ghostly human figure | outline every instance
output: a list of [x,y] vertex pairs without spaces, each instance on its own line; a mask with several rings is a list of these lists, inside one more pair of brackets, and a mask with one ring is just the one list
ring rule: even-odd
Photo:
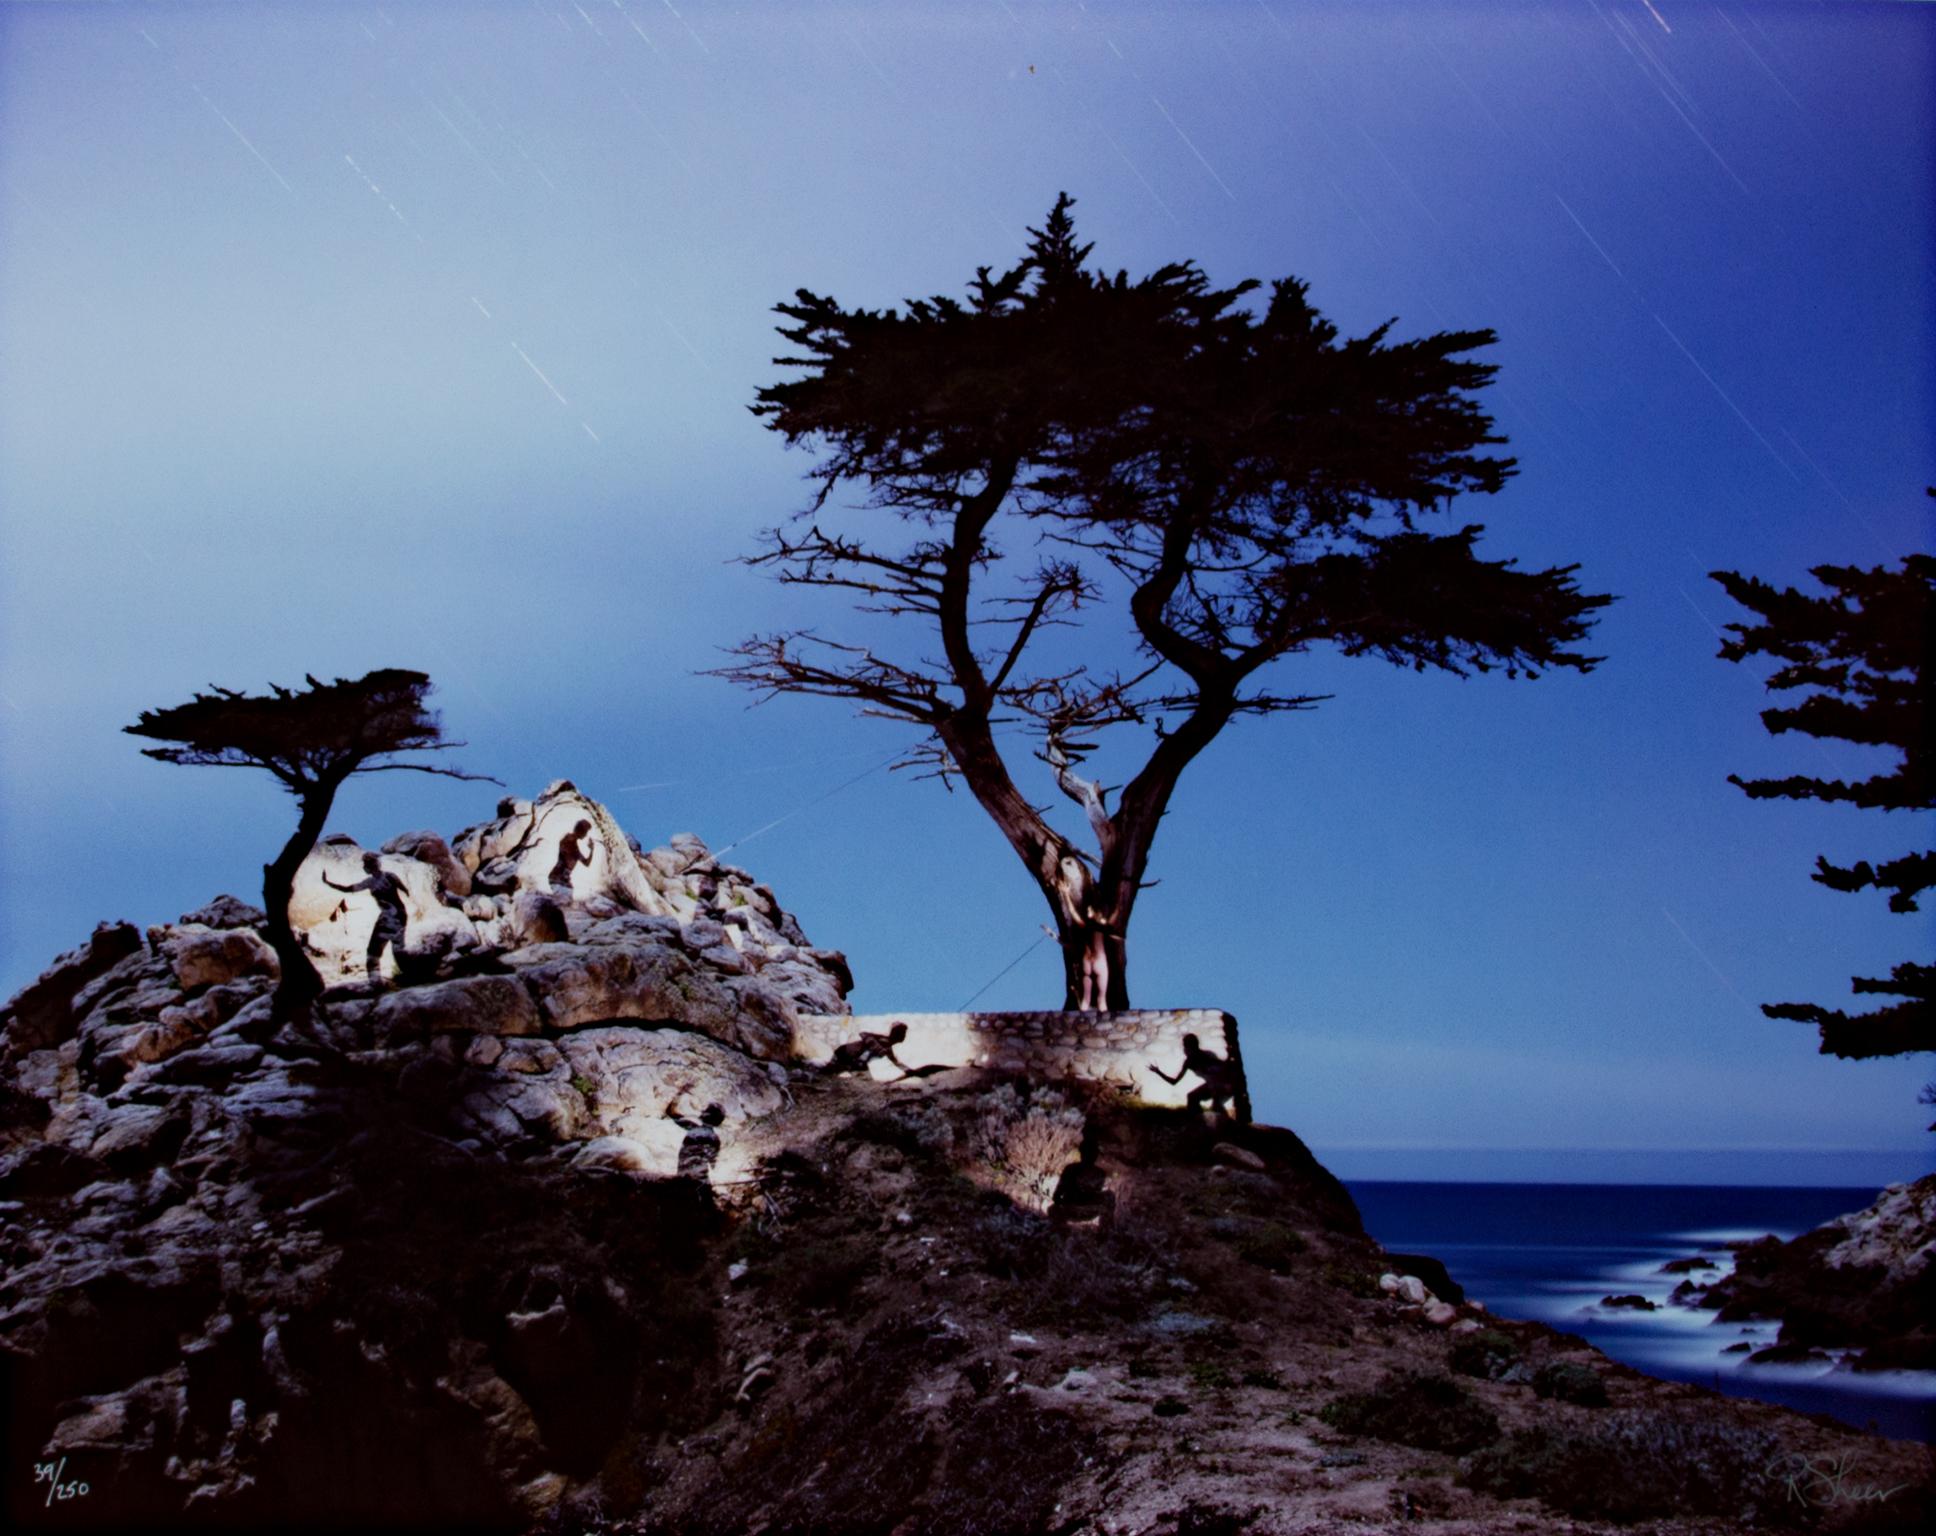
[[587,819],[580,819],[569,834],[560,840],[557,857],[547,883],[567,901],[571,900],[574,871],[581,866],[590,867],[596,846],[589,842],[593,824]]
[[362,857],[365,879],[350,885],[340,885],[323,872],[322,879],[332,888],[345,893],[368,892],[378,904],[378,914],[369,939],[366,956],[367,977],[373,982],[379,978],[384,947],[394,945],[400,952],[407,925],[403,883],[399,878],[381,868],[378,855],[365,852]]
[[709,1104],[696,1120],[668,1111],[668,1118],[687,1132],[679,1150],[676,1170],[679,1177],[710,1185],[712,1168],[720,1153],[721,1139],[718,1128],[725,1118],[721,1105]]
[[1186,1095],[1186,1109],[1196,1111],[1202,1106],[1213,1107],[1222,1118],[1234,1118],[1234,1105],[1243,1088],[1237,1069],[1232,1063],[1201,1048],[1198,1036],[1187,1032],[1182,1038],[1184,1053],[1181,1069],[1173,1076],[1150,1062],[1150,1070],[1171,1085],[1179,1084],[1186,1075],[1195,1073],[1202,1081]]
[[862,1032],[856,1040],[846,1042],[836,1048],[824,1070],[831,1075],[855,1072],[867,1072],[872,1061],[882,1059],[889,1061],[905,1075],[911,1070],[894,1055],[894,1047],[906,1039],[909,1026],[897,1020],[886,1035],[873,1032]]

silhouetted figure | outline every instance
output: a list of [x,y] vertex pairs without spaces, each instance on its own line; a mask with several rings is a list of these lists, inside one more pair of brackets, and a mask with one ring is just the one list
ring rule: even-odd
[[592,830],[592,823],[587,819],[580,819],[572,831],[560,840],[556,861],[550,873],[548,883],[554,888],[561,888],[568,900],[571,894],[573,873],[578,866],[590,866],[595,846],[582,848],[580,844],[587,840]]
[[1234,1105],[1243,1088],[1237,1068],[1227,1060],[1203,1050],[1195,1033],[1186,1033],[1182,1038],[1184,1054],[1180,1071],[1172,1076],[1150,1062],[1150,1070],[1171,1085],[1179,1084],[1185,1075],[1194,1073],[1203,1081],[1186,1096],[1186,1108],[1194,1112],[1202,1106],[1213,1107],[1224,1118],[1234,1118]]
[[344,893],[368,892],[378,904],[378,914],[369,940],[366,957],[367,976],[373,981],[379,978],[382,953],[386,945],[395,945],[400,952],[407,924],[403,883],[399,878],[382,869],[377,854],[365,853],[361,859],[366,878],[352,885],[340,885],[324,873],[322,877],[326,884]]
[[720,1153],[721,1139],[717,1128],[725,1118],[723,1108],[715,1103],[708,1105],[696,1120],[668,1112],[668,1116],[687,1133],[680,1147],[676,1170],[678,1176],[710,1184],[712,1168]]
[[877,1059],[886,1059],[906,1074],[911,1070],[894,1055],[894,1047],[907,1038],[908,1028],[904,1022],[896,1021],[886,1035],[863,1031],[856,1040],[844,1043],[836,1048],[824,1071],[835,1075],[854,1072],[867,1072],[871,1063]]

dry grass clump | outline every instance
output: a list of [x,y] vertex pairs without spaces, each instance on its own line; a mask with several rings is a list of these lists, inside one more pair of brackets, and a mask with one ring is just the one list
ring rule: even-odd
[[1057,1089],[1041,1086],[1020,1088],[1004,1083],[980,1097],[959,1153],[962,1172],[978,1185],[1001,1192],[1021,1208],[1040,1214],[1048,1213],[1064,1169],[1080,1160],[1085,1121],[1084,1112]]

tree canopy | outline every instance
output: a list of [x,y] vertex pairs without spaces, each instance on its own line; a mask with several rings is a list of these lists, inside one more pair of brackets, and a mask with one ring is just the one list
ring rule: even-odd
[[[1418,525],[1464,491],[1496,492],[1516,466],[1483,450],[1502,441],[1472,396],[1496,370],[1465,355],[1496,338],[1482,329],[1392,342],[1389,325],[1344,341],[1295,279],[1217,289],[1193,262],[1171,263],[1140,279],[1090,270],[1064,194],[1014,267],[978,270],[964,301],[940,295],[873,312],[804,290],[778,307],[800,376],[760,389],[753,409],[773,431],[818,453],[813,500],[791,529],[772,529],[752,563],[774,568],[782,582],[846,591],[861,611],[900,619],[893,647],[797,630],[751,637],[719,674],[757,690],[835,696],[924,730],[908,760],[967,783],[1044,891],[1064,947],[1067,1006],[1127,1006],[1123,940],[1155,832],[1182,770],[1233,718],[1308,708],[1318,702],[1264,676],[1268,664],[1319,646],[1452,673],[1593,667],[1577,649],[1604,598],[1579,592],[1570,567],[1528,573],[1476,554],[1477,524],[1434,533]],[[994,736],[999,725],[1022,726],[1061,792],[1080,808],[1096,843],[1093,854],[1056,830],[1017,785]],[[1103,732],[1134,725],[1153,737],[1145,763],[1117,790],[1079,772]],[[1130,657],[1099,637],[1079,660],[1044,637],[1109,604],[1133,638]],[[907,528],[899,540],[830,528],[835,490],[849,484]]]
[[376,761],[405,752],[447,750],[463,744],[443,741],[438,717],[424,705],[432,684],[427,674],[397,669],[379,669],[357,679],[324,683],[309,675],[300,691],[271,683],[268,695],[250,695],[216,686],[179,706],[143,711],[126,733],[177,744],[141,750],[156,760],[195,766],[250,767],[268,771],[296,795],[359,773],[409,770],[463,778],[479,777],[436,765]]
[[[1758,779],[1729,778],[1751,797],[1820,800],[1888,811],[1936,809],[1936,757],[1932,753],[1932,647],[1936,645],[1936,558],[1913,553],[1891,567],[1815,566],[1810,573],[1825,591],[1814,595],[1722,570],[1711,575],[1757,621],[1730,624],[1719,656],[1734,663],[1763,655],[1779,663],[1765,685],[1778,692],[1801,691],[1796,703],[1767,708],[1759,717],[1771,734],[1794,733],[1885,749],[1899,755],[1886,770],[1855,781],[1798,774]],[[1905,961],[1887,978],[1853,977],[1854,994],[1897,997],[1899,1001],[1862,1014],[1805,1003],[1762,1004],[1766,1016],[1818,1025],[1823,1053],[1856,1059],[1936,1050],[1936,966]],[[1912,851],[1874,865],[1868,859],[1842,866],[1818,856],[1813,879],[1839,892],[1886,891],[1891,912],[1917,913],[1921,894],[1936,883],[1936,851]]]

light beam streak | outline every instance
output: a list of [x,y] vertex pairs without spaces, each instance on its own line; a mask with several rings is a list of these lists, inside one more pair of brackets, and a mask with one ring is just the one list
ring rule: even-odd
[[1556,200],[1582,234],[1613,272],[1632,289],[1632,284],[1606,251],[1594,237],[1566,202],[1555,192]]
[[1802,480],[1745,415],[1657,313],[1650,311],[1656,323],[1682,353],[1728,408],[1780,466],[1799,484]]
[[679,10],[668,0],[661,0],[665,7],[681,24],[688,34],[704,53],[710,54],[710,49]]
[[514,340],[509,344],[536,376],[561,404],[569,406],[569,402],[543,372]]
[[1182,141],[1203,166],[1228,199],[1234,202],[1238,200],[1234,193],[1159,100],[1152,95],[1151,100]]
[[1668,909],[1663,904],[1660,908],[1662,915],[1723,986],[1745,1006],[1752,1009],[1756,1007],[1745,997],[1726,974],[1715,964]]
[[1177,222],[1174,214],[1157,192],[1153,186],[1112,137],[1097,124],[1098,130],[1125,165],[1149,193],[1152,198],[1173,223]]
[[293,188],[242,132],[207,96],[200,87],[191,84],[191,90],[265,168],[292,197],[296,195]]

